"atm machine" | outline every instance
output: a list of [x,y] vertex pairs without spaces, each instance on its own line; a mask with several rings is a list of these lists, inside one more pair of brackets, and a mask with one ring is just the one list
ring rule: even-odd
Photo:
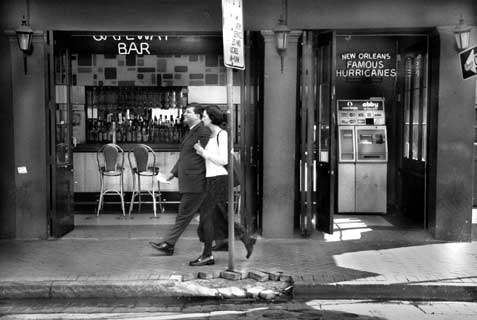
[[388,152],[384,105],[384,98],[375,98],[367,100],[337,100],[339,157],[338,170],[338,213],[386,213],[387,201],[387,172]]

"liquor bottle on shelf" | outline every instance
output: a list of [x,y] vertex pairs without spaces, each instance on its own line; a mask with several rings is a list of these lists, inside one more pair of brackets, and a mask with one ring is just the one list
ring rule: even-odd
[[116,140],[118,143],[123,142],[123,125],[122,121],[120,124],[118,121],[118,125],[116,127]]
[[97,139],[96,141],[99,142],[103,142],[102,127],[102,123],[100,122],[98,122]]
[[112,142],[114,143],[116,142],[116,138],[115,137],[116,133],[115,130],[116,130],[115,126],[115,122],[111,122],[108,126],[108,142]]
[[137,121],[136,132],[136,142],[142,142],[142,130],[141,125],[139,121]]
[[152,122],[152,125],[150,133],[150,138],[151,142],[156,143],[157,141],[157,116],[154,116],[154,118]]
[[131,120],[129,120],[127,121],[126,134],[126,142],[132,142],[132,135]]
[[162,117],[162,115],[161,115],[159,123],[159,129],[158,142],[161,143],[165,143],[165,138],[166,132],[164,119]]
[[95,142],[99,142],[99,135],[100,129],[99,125],[100,125],[98,120],[97,119],[94,123],[93,134],[93,141]]
[[131,138],[130,142],[136,142],[136,132],[135,123],[131,120],[130,130],[131,132]]

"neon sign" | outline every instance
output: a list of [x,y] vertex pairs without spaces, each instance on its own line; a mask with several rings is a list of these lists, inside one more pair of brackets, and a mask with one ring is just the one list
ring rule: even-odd
[[361,53],[352,52],[339,54],[339,58],[344,62],[344,68],[336,70],[336,77],[343,77],[396,77],[397,74],[396,69],[386,65],[390,64],[391,56],[389,53],[375,52],[359,52]]
[[163,36],[147,35],[92,35],[93,39],[98,42],[102,41],[106,41],[111,38],[113,41],[117,41],[118,54],[127,55],[133,53],[141,55],[146,54],[150,55],[150,46],[149,42],[155,39],[161,41],[168,41],[168,35]]

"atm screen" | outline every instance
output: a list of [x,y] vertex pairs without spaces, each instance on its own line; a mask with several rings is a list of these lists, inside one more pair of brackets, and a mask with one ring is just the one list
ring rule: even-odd
[[362,144],[371,144],[373,143],[372,134],[360,134],[360,136],[359,143]]
[[384,144],[384,135],[382,134],[375,134],[375,143],[378,144]]

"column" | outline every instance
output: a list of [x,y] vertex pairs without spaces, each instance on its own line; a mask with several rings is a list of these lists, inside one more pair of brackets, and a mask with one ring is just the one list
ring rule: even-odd
[[[43,32],[38,31],[33,34],[32,42],[33,50],[27,57],[27,71],[25,75],[23,55],[18,46],[15,33],[9,33],[10,49],[12,68],[12,95],[14,140],[14,154],[5,156],[14,156],[15,184],[15,212],[10,214],[15,214],[15,239],[48,238],[48,231],[47,220],[48,208],[47,141],[46,92],[45,44]],[[27,173],[19,172],[17,167],[26,167]]]
[[[430,50],[438,50],[439,56],[429,68],[438,69],[439,73],[432,84],[433,90],[439,89],[434,95],[438,98],[438,105],[430,105],[430,107],[438,108],[436,115],[436,127],[433,131],[436,135],[436,149],[431,151],[429,162],[429,167],[431,183],[435,185],[435,189],[431,190],[429,226],[436,239],[451,241],[471,241],[473,178],[473,171],[474,109],[476,98],[475,90],[476,76],[464,80],[460,68],[460,58],[459,53],[455,46],[454,33],[454,27],[438,27],[439,47],[434,47]],[[476,41],[476,29],[474,26],[472,34],[471,45]]]
[[295,184],[296,121],[297,79],[297,57],[298,41],[301,31],[290,31],[287,49],[284,57],[282,74],[280,57],[276,49],[274,33],[268,30],[262,32],[265,41],[264,82],[263,169],[263,236],[269,238],[292,238],[294,229]]

